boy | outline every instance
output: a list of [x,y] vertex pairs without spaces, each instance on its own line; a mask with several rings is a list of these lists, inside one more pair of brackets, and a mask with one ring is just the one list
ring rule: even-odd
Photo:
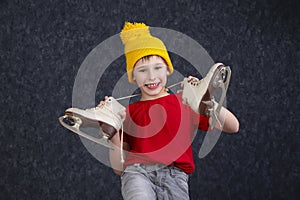
[[[191,145],[193,134],[195,129],[208,130],[210,117],[194,112],[189,106],[182,103],[183,99],[181,94],[169,94],[166,88],[167,78],[173,71],[173,67],[166,48],[161,40],[151,35],[149,31],[149,27],[142,23],[132,23],[126,22],[120,36],[125,47],[126,67],[129,82],[137,85],[141,91],[141,98],[138,102],[128,105],[126,109],[126,117],[123,125],[124,135],[118,132],[111,138],[111,142],[117,146],[124,149],[125,163],[120,162],[120,157],[123,151],[110,150],[110,159],[111,165],[116,173],[121,175],[122,191],[122,195],[125,200],[180,199],[189,199],[188,188],[188,174],[192,173],[195,169]],[[218,117],[223,123],[223,127],[216,123],[216,127],[225,132],[234,133],[238,131],[239,125],[238,121],[234,115],[223,106]],[[202,98],[199,109],[201,114],[205,105]],[[112,131],[104,124],[102,127],[103,131],[108,133]],[[188,77],[187,82],[196,82],[199,80],[193,77]]]

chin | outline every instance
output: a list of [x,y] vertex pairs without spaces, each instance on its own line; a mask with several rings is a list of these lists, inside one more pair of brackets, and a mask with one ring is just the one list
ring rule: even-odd
[[164,94],[163,90],[165,89],[163,88],[157,88],[157,89],[153,91],[149,91],[149,89],[145,89],[144,91],[144,95],[145,94],[150,97],[154,97],[152,98],[156,97],[160,97],[163,93]]

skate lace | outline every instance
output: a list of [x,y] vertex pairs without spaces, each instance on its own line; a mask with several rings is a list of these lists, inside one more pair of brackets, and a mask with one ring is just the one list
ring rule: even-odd
[[[120,116],[113,111],[111,107],[110,109],[110,106],[106,105],[106,103],[105,103],[101,105],[96,107],[95,109],[97,110],[100,109],[104,109],[108,111],[114,118],[112,119],[118,118],[116,119],[121,119]],[[115,122],[119,124],[118,121],[115,120]]]
[[[209,116],[212,117],[212,121],[214,119],[218,123],[220,127],[224,127],[223,126],[221,122],[218,117],[218,115],[214,109],[212,108],[213,109],[208,109],[209,113],[210,113]],[[212,129],[213,127],[214,126],[212,122],[211,121],[209,125]]]
[[[112,116],[110,119],[112,119],[114,123],[118,125],[119,127],[120,123],[119,121],[121,120],[119,115],[115,113],[109,105],[108,106],[106,102],[105,103],[93,108],[87,109],[88,110],[96,110],[96,111],[101,109],[105,109],[105,111],[104,112]],[[123,143],[122,145],[123,141],[123,125],[121,122],[121,141],[122,139],[121,144],[121,160],[122,166],[124,162],[123,153]],[[107,111],[109,112],[106,112]]]
[[[97,109],[95,110],[100,109],[104,109],[108,111],[113,117],[112,118],[116,124],[120,125],[121,118],[120,118],[119,114],[117,114],[113,111],[111,107],[106,104],[108,103],[105,103],[101,105],[95,108]],[[123,127],[123,123],[121,123],[121,142],[120,151],[121,159],[122,169],[123,167],[123,163],[125,162],[124,157],[123,148],[124,132]],[[119,120],[116,120],[117,119]]]
[[122,169],[123,167],[123,165],[125,161],[124,159],[123,150],[123,143],[124,137],[123,124],[121,126],[121,143],[120,147],[121,161]]
[[[118,101],[130,98],[142,95],[140,94],[141,93],[137,94],[121,97],[114,100],[117,100]],[[179,81],[181,82],[178,82],[167,87],[165,88],[167,89],[171,89],[169,88],[175,87],[175,86],[180,84],[184,82],[183,81]]]

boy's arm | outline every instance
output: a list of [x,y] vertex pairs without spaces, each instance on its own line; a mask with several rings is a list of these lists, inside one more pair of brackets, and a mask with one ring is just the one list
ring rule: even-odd
[[[110,141],[115,145],[115,146],[114,150],[110,149],[109,152],[109,157],[111,166],[116,174],[121,175],[124,169],[123,163],[121,161],[121,152],[120,148],[121,146],[120,135],[118,131]],[[123,155],[125,160],[127,152],[129,152],[130,148],[129,144],[125,142],[123,142]]]
[[[219,121],[219,122],[216,123],[215,128],[216,128],[223,131],[227,133],[237,133],[239,130],[239,122],[235,115],[226,108],[222,106],[222,107],[218,116],[217,117]],[[212,120],[211,117],[210,120]]]
[[[218,116],[217,117],[218,120],[213,128],[218,128],[218,129],[228,133],[237,133],[239,130],[239,122],[237,118],[236,118],[234,114],[224,107],[222,106]],[[199,110],[197,111],[201,114],[208,116],[208,109],[212,107],[210,106],[203,102],[208,102],[212,100],[212,98],[209,91],[207,91],[202,98],[198,108]],[[193,81],[200,81],[196,77],[190,76],[186,78],[188,82]],[[212,119],[212,117],[210,117],[210,123]]]
[[[239,122],[235,115],[226,108],[222,106],[219,114],[217,117],[217,121],[214,128],[216,128],[223,131],[227,133],[237,133],[239,130]],[[199,112],[206,115],[208,107],[204,102],[205,101],[211,101],[211,98],[208,91],[203,97],[202,102],[200,102],[199,108]],[[211,121],[212,119],[213,118],[208,119]]]
[[[119,131],[116,131],[115,128],[110,125],[105,123],[101,123],[100,125],[103,131],[111,137],[109,140],[114,144],[114,149],[109,149],[109,158],[111,166],[116,174],[121,175],[124,169],[121,159],[126,157],[126,152],[129,152],[130,148],[129,144],[124,142],[123,143],[123,158],[121,155],[121,143],[120,138]],[[118,114],[122,117],[120,118],[125,118],[126,116],[126,112],[124,111],[120,111]],[[100,106],[106,102],[104,101],[99,101],[101,102],[97,105]],[[106,100],[110,97],[106,96],[105,95],[105,100]]]

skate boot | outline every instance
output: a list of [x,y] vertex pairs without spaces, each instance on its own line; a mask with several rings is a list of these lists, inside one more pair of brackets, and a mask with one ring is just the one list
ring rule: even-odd
[[[203,114],[212,117],[210,128],[214,127],[217,120],[216,116],[217,117],[223,105],[226,95],[227,89],[229,84],[231,73],[230,67],[225,65],[221,63],[217,63],[212,66],[207,74],[204,78],[197,82],[193,81],[189,82],[185,79],[183,83],[183,92],[182,94],[183,102],[191,107],[195,112]],[[214,96],[215,92],[220,88],[222,92],[218,103],[215,101]]]
[[[122,128],[123,120],[124,122],[125,117],[121,118],[118,112],[125,112],[125,107],[123,106],[117,101],[113,97],[109,97],[109,98],[105,100],[105,103],[98,107],[83,110],[76,108],[70,108],[65,111],[65,115],[59,118],[59,121],[61,125],[75,133],[97,143],[105,146],[109,148],[113,148],[109,141],[114,135],[118,131]],[[90,127],[99,128],[99,130],[101,126],[102,131],[100,131],[101,138],[96,138],[92,136],[81,131],[79,128]]]

